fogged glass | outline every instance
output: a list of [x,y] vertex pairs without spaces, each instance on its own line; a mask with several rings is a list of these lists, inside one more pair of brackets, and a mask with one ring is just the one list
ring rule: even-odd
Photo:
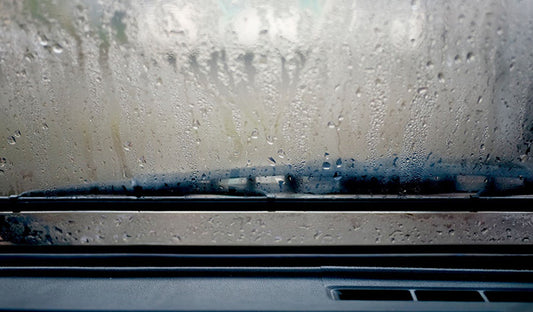
[[102,1],[2,0],[0,6],[0,194],[7,195],[34,189],[131,179],[148,174],[183,173],[194,179],[208,176],[212,170],[268,168],[299,176],[330,176],[336,179],[370,175],[412,181],[445,172],[466,176],[470,184],[495,174],[522,181],[532,175],[531,144],[533,137],[533,1],[228,1]]

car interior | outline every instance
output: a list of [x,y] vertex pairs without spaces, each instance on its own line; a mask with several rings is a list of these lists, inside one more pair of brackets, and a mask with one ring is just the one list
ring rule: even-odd
[[533,1],[507,0],[396,1],[270,0],[0,0],[0,311],[484,311],[533,311]]

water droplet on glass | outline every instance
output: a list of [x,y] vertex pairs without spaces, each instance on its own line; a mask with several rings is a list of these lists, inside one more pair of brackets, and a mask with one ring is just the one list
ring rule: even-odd
[[0,157],[0,167],[5,167],[5,166],[7,163],[7,159],[3,157]]
[[274,144],[274,141],[272,137],[271,136],[267,136],[266,139],[267,144],[272,145]]
[[329,170],[331,168],[331,164],[328,162],[323,162],[322,167],[324,170]]
[[428,89],[425,87],[421,87],[423,88],[420,88],[417,90],[418,94],[423,95],[427,93]]
[[193,122],[193,126],[191,127],[195,130],[198,130],[200,126],[200,122],[198,120],[194,120]]
[[21,134],[20,130],[16,130],[14,133],[15,138],[16,137],[20,137],[21,135]]
[[54,44],[54,47],[53,45],[52,49],[54,53],[59,54],[63,52],[63,48],[62,46],[58,44]]
[[327,127],[330,128],[335,128],[335,124],[331,121],[327,123]]
[[356,93],[355,93],[357,97],[361,97],[361,91],[359,87],[356,91]]
[[38,41],[39,39],[39,44],[42,46],[47,46],[48,44],[48,40],[46,36],[44,35],[39,35]]
[[27,62],[31,62],[33,61],[35,57],[34,56],[31,52],[30,52],[29,51],[25,53],[24,58]]
[[437,77],[439,81],[439,82],[444,83],[445,81],[444,74],[442,73],[438,73]]
[[279,149],[278,151],[278,155],[280,158],[284,158],[285,157],[285,153],[283,149]]
[[144,156],[142,156],[138,159],[139,167],[144,168],[144,167],[147,162]]
[[339,168],[342,166],[342,159],[340,158],[339,157],[336,161],[336,167]]
[[251,134],[251,138],[253,139],[257,139],[259,134],[258,135],[258,130],[256,129],[254,129]]
[[481,104],[483,100],[482,96],[479,96],[477,102],[477,104]]
[[270,161],[270,165],[273,166],[277,165],[276,164],[276,162],[274,158],[273,157],[269,157],[268,160]]
[[16,144],[16,140],[14,136],[9,136],[7,139],[8,144],[12,145]]
[[466,56],[466,60],[469,62],[474,60],[474,56],[473,52],[468,52]]
[[130,151],[132,146],[132,143],[128,141],[128,142],[125,143],[123,147],[125,151]]

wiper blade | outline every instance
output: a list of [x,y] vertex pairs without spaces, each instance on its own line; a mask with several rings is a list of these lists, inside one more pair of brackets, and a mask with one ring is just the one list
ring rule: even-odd
[[139,197],[144,196],[183,196],[197,194],[228,195],[243,196],[265,196],[265,194],[255,189],[251,186],[252,182],[246,182],[244,186],[240,185],[236,187],[229,186],[224,188],[222,181],[211,180],[201,181],[187,181],[151,183],[147,184],[143,183],[137,179],[106,183],[96,183],[41,190],[34,190],[21,193],[18,197],[38,197],[79,196],[103,196],[108,195],[131,196]]
[[69,196],[98,195],[143,196],[180,196],[204,194],[217,195],[250,196],[265,196],[270,192],[295,192],[294,185],[294,180],[290,174],[280,175],[276,171],[287,172],[289,168],[262,167],[264,168],[247,168],[178,174],[180,173],[150,174],[140,175],[128,180],[100,183],[91,183],[87,184],[28,191],[20,194],[19,197],[46,197]]
[[408,171],[395,167],[396,159],[391,159],[371,164],[356,164],[347,160],[337,160],[337,168],[324,167],[317,162],[303,169],[296,169],[289,165],[248,168],[179,174],[162,174],[140,175],[128,180],[105,183],[95,183],[23,192],[19,197],[98,196],[99,195],[128,196],[142,197],[147,196],[226,195],[239,196],[268,196],[272,194],[348,194],[352,195],[363,194],[415,195],[457,193],[473,193],[477,196],[499,196],[533,194],[533,181],[532,170],[520,167],[489,166],[467,167],[463,165],[444,164],[434,165],[429,168],[412,168]]

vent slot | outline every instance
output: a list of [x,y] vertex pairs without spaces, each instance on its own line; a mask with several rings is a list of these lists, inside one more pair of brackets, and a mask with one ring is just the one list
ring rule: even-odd
[[389,289],[338,289],[334,290],[335,296],[338,300],[346,300],[379,301],[413,301],[412,295],[409,290]]
[[508,291],[505,290],[501,291],[485,291],[484,293],[487,298],[490,302],[533,302],[533,290],[515,291],[517,290]]
[[514,302],[533,303],[533,289],[518,289],[496,290],[470,289],[459,290],[455,289],[429,289],[373,288],[341,288],[331,289],[332,298],[336,300],[380,301],[410,301],[433,302]]
[[420,301],[445,301],[468,302],[480,302],[485,301],[481,295],[478,291],[468,290],[416,290],[415,294],[419,302]]

